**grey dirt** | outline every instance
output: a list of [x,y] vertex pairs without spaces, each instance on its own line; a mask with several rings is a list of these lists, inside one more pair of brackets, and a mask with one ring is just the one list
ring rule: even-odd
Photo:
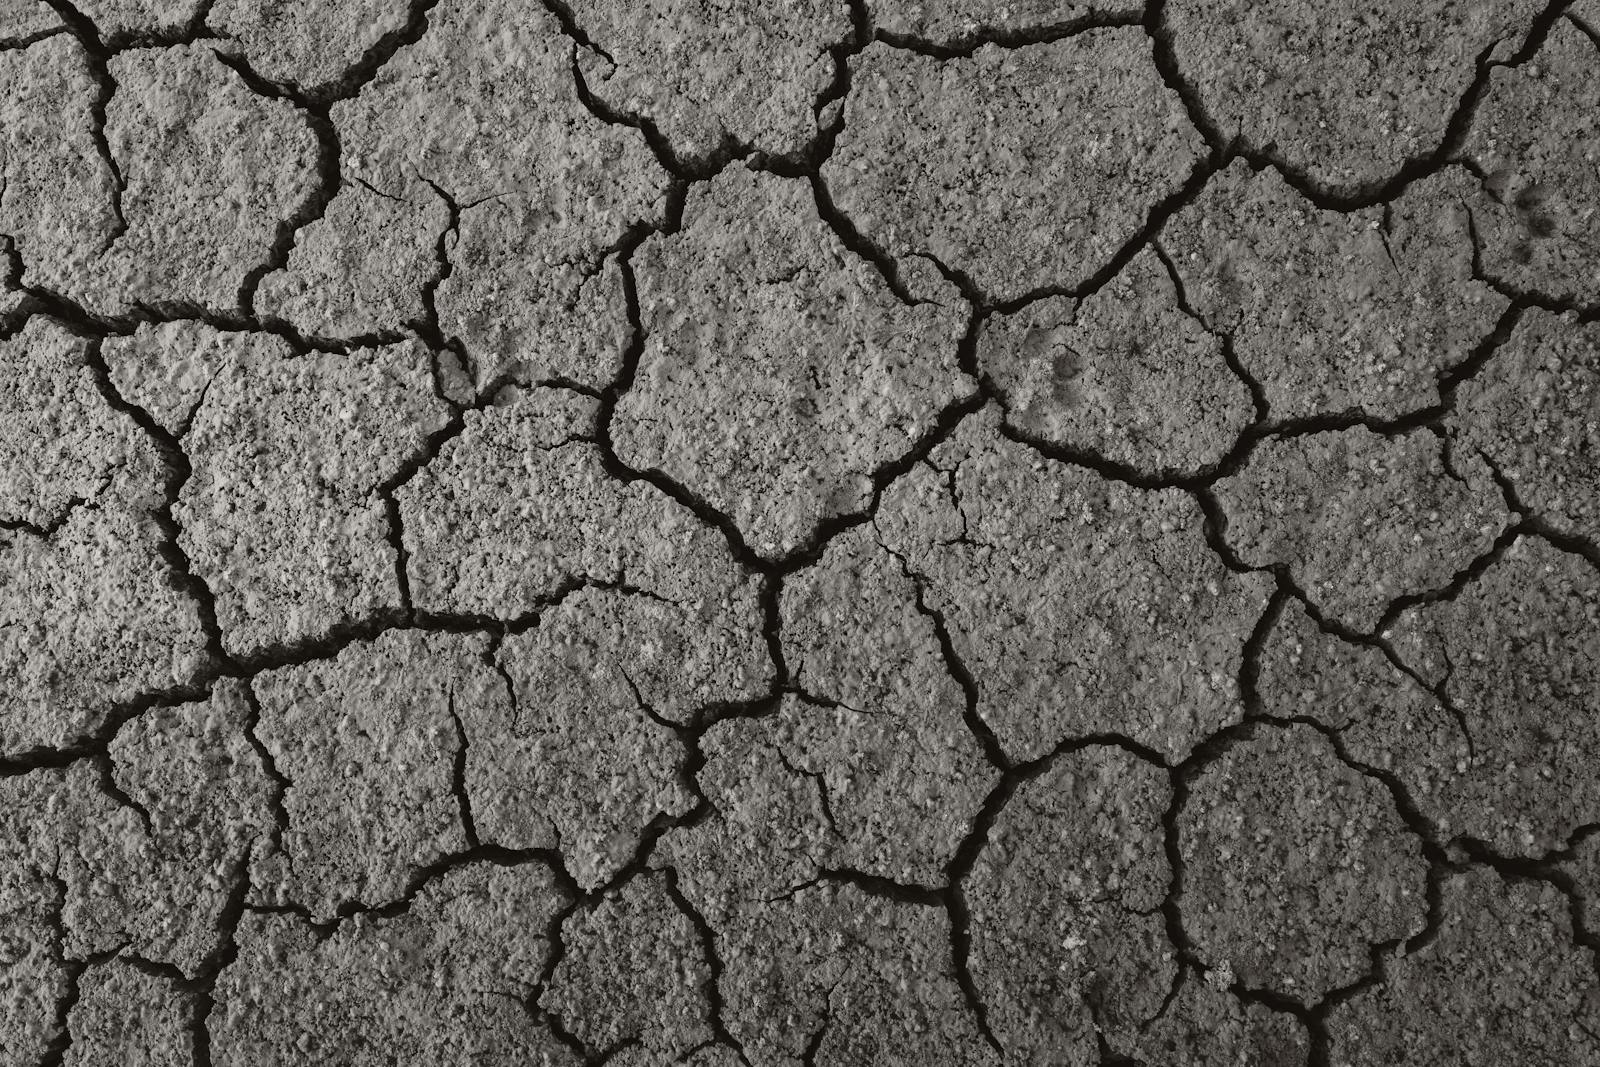
[[1600,0],[0,0],[0,1067],[1600,1067]]

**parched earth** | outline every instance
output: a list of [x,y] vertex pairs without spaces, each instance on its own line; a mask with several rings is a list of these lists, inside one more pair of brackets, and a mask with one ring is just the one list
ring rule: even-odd
[[1570,1067],[1600,1060],[1600,0],[1005,0],[0,0],[0,1067],[1055,1065],[1099,1067]]

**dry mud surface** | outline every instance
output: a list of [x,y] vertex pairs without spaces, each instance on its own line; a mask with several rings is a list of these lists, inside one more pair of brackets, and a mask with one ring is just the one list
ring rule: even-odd
[[0,0],[0,1067],[1064,1065],[1071,1067],[1572,1067],[1600,1060],[1600,0],[848,0]]

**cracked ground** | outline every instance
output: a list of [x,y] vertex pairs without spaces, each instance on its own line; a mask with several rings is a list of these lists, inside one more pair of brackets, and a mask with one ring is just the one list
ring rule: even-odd
[[1007,0],[0,0],[0,1067],[385,1065],[1318,1067],[1600,1065],[1600,0]]

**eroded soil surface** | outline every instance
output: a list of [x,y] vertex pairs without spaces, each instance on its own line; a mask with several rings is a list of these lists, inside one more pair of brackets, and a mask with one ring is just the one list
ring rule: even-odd
[[1295,1067],[1600,1066],[1600,1],[1138,0],[0,0],[0,1067],[378,1067],[384,1065]]

